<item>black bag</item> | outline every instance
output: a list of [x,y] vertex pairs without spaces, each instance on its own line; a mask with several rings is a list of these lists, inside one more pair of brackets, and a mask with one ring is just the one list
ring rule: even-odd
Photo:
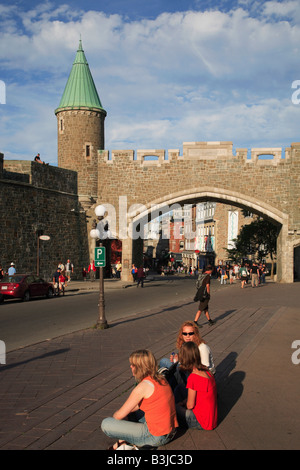
[[201,288],[197,289],[196,293],[193,300],[194,300],[194,302],[200,301],[200,289]]
[[207,294],[206,285],[204,286],[201,285],[208,274],[199,274],[198,278],[196,283],[197,291],[195,295],[194,300],[195,302],[199,301],[203,301],[207,298]]
[[202,286],[198,288],[196,293],[194,299],[195,302],[200,301],[204,301],[207,297],[206,290],[206,286]]

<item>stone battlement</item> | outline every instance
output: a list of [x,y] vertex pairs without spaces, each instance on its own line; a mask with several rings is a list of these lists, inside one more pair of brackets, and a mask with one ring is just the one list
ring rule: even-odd
[[4,160],[4,155],[0,152],[0,179],[12,182],[29,184],[35,187],[77,195],[77,173],[74,171],[56,167],[49,165],[42,165],[33,161],[9,160]]
[[98,150],[99,158],[103,157],[106,163],[111,164],[117,161],[120,157],[129,159],[129,161],[133,161],[142,165],[160,165],[167,164],[175,160],[220,160],[225,159],[242,160],[249,164],[268,165],[274,165],[283,164],[291,160],[294,155],[295,151],[300,149],[300,143],[294,143],[289,147],[285,149],[284,159],[282,156],[282,148],[252,148],[249,157],[247,148],[236,148],[236,155],[233,154],[233,144],[229,141],[213,141],[211,142],[183,142],[183,154],[180,155],[180,149],[170,149],[166,151],[163,149],[140,149],[135,152],[134,150]]

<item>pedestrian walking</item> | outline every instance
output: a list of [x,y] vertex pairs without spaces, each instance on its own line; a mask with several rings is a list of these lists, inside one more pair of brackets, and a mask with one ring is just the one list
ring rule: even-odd
[[96,268],[94,263],[94,259],[90,264],[88,268],[89,277],[92,282],[95,281],[96,273]]
[[[212,266],[208,265],[205,269],[204,273],[205,275],[202,281],[202,276],[201,278],[201,286],[197,286],[200,290],[200,287],[204,288],[204,293],[203,297],[198,300],[200,300],[199,307],[194,320],[194,323],[200,327],[202,326],[198,325],[198,321],[202,312],[204,312],[208,321],[211,326],[215,323],[210,317],[209,312],[210,289],[210,285],[211,275],[213,270]],[[199,281],[199,277],[202,275],[199,275],[198,279]]]
[[221,269],[221,284],[226,284],[227,282],[228,275],[227,277],[227,275],[225,266],[222,266]]
[[59,295],[60,290],[59,285],[60,283],[61,269],[58,267],[56,271],[53,275],[53,283],[55,295]]
[[74,271],[74,266],[72,262],[68,259],[66,264],[65,266],[65,270],[68,281],[69,283],[71,280],[71,273],[75,272]]
[[266,280],[265,281],[266,271],[267,271],[266,268],[265,264],[262,264],[261,269],[261,273],[260,277],[262,285],[263,284],[265,284]]
[[245,284],[247,283],[248,273],[247,267],[244,265],[243,264],[239,270],[239,274],[241,282],[241,288],[244,288]]
[[132,273],[133,281],[136,282],[137,280],[137,269],[135,265],[136,264],[132,264],[131,275]]
[[143,287],[145,276],[145,272],[143,266],[140,266],[137,270],[137,287],[141,284],[142,289]]
[[118,260],[116,266],[116,275],[119,280],[121,278],[122,266],[121,262],[122,261]]
[[255,262],[253,262],[250,272],[251,274],[251,284],[252,288],[258,287],[259,279],[259,268]]

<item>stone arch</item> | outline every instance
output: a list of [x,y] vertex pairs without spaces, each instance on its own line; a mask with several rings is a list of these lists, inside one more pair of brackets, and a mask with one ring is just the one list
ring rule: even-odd
[[[151,212],[162,210],[175,204],[182,204],[195,203],[208,200],[228,204],[232,204],[238,207],[250,209],[254,212],[267,218],[278,226],[277,253],[277,280],[283,282],[293,282],[294,260],[294,247],[289,246],[287,241],[288,225],[289,216],[285,213],[277,208],[265,202],[257,199],[248,195],[222,188],[200,187],[196,188],[191,188],[160,197],[152,201],[146,203],[141,207],[128,212],[128,221],[129,231],[133,229],[133,224],[138,223],[141,219],[147,220]],[[131,266],[132,258],[132,239],[129,232],[129,237],[123,242],[123,264],[124,268],[122,276],[124,280],[130,280],[130,274],[126,269],[127,266]]]
[[162,209],[166,206],[170,206],[177,203],[180,204],[210,200],[234,205],[242,208],[253,209],[254,212],[270,219],[274,222],[280,225],[287,223],[288,215],[276,208],[262,201],[258,201],[256,198],[226,189],[221,188],[201,187],[203,188],[186,189],[188,190],[179,191],[171,195],[164,196],[144,204],[145,210],[142,212],[137,211],[129,212],[128,215],[130,222],[134,222],[150,213],[153,208]]
[[300,281],[300,238],[296,238],[298,239],[294,240],[293,247],[294,256],[293,259],[293,267],[294,281]]

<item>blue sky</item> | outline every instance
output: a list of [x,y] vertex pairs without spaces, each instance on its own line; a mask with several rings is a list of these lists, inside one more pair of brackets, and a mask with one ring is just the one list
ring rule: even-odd
[[[300,104],[294,101],[292,83],[300,79],[300,0],[272,1],[261,2],[249,0],[223,1],[172,0],[158,1],[129,0],[91,1],[26,1],[6,2],[0,0],[0,104],[0,150],[7,159],[31,160],[38,151],[46,162],[57,165],[57,142],[55,109],[58,105],[68,78],[81,35],[84,50],[103,106],[106,110],[106,149],[182,149],[183,141],[232,141],[235,148],[274,147],[288,147],[293,142],[300,141]],[[3,83],[5,87],[5,103],[3,95]]]

